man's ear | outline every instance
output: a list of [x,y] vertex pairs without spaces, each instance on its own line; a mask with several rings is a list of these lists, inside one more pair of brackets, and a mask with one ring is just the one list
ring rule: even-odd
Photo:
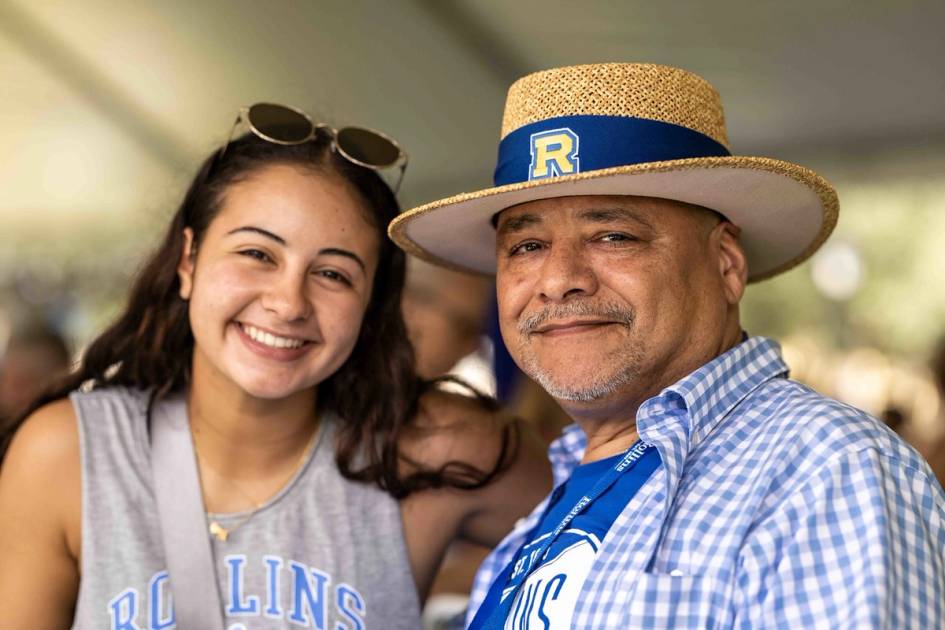
[[184,300],[189,300],[192,292],[193,284],[193,276],[195,264],[196,252],[194,244],[192,228],[188,227],[183,230],[183,244],[181,252],[181,256],[177,268],[177,272],[180,283],[180,297]]
[[747,283],[747,259],[744,251],[739,241],[740,228],[727,221],[723,221],[715,228],[718,245],[718,259],[720,276],[724,289],[727,302],[731,305],[738,305]]

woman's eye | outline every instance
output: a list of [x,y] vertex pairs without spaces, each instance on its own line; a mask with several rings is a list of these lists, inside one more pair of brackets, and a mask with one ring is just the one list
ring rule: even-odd
[[247,249],[239,252],[241,255],[256,259],[262,262],[271,262],[272,258],[266,253],[260,250],[256,249]]
[[317,274],[331,281],[340,283],[347,286],[352,286],[351,281],[344,275],[334,270],[328,269],[318,270]]

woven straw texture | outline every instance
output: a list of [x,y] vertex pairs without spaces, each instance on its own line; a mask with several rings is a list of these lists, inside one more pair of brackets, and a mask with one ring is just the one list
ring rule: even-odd
[[502,138],[524,125],[546,119],[569,115],[597,115],[630,116],[672,123],[696,130],[729,147],[720,97],[709,83],[697,75],[681,69],[651,64],[609,63],[558,68],[527,75],[515,82],[509,89],[501,134]]

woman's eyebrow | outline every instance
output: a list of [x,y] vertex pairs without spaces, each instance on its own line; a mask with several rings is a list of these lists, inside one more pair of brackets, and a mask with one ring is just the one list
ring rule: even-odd
[[[288,245],[287,241],[283,238],[265,229],[254,226],[243,226],[226,233],[230,235],[241,232],[247,232],[256,233],[268,238],[284,246]],[[340,248],[330,247],[319,250],[319,255],[329,255],[342,256],[354,260],[366,274],[366,266],[362,259],[352,251]]]
[[230,235],[241,232],[248,232],[257,233],[270,239],[284,246],[287,245],[287,241],[283,238],[267,230],[253,226],[243,226],[230,231],[226,235]]
[[366,267],[363,261],[358,255],[351,251],[339,248],[324,248],[319,251],[319,255],[333,255],[346,257],[353,260],[361,267],[362,271],[366,273]]

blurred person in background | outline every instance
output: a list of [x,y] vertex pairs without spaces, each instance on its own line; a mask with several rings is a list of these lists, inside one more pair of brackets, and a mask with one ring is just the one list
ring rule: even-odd
[[5,351],[0,358],[0,430],[6,431],[14,418],[22,414],[30,403],[43,391],[68,372],[71,361],[71,354],[67,344],[60,334],[48,326],[30,325],[14,329],[7,342]]
[[[394,142],[369,130],[333,130],[288,107],[262,104],[243,110],[237,122],[248,122],[252,132],[225,144],[202,164],[156,251],[145,263],[116,322],[91,343],[68,382],[34,402],[8,449],[0,475],[0,625],[4,628],[293,627],[417,628],[421,606],[447,545],[456,538],[494,546],[550,485],[547,463],[511,421],[483,399],[447,393],[417,378],[400,308],[406,257],[385,238],[384,227],[399,211],[394,194],[375,171],[405,159]],[[188,475],[202,504],[182,517],[198,533],[185,548],[165,549],[166,504],[155,499],[156,490]],[[150,468],[152,437],[169,426],[178,431],[183,467],[168,476]],[[193,550],[176,569],[168,566],[168,555]],[[209,584],[186,582],[205,568]],[[213,623],[193,623],[194,613]],[[205,551],[209,567],[196,563]]]
[[403,299],[404,318],[408,334],[415,351],[417,372],[421,377],[429,379],[445,375],[463,358],[479,349],[485,329],[486,314],[494,291],[492,280],[484,276],[469,274],[438,267],[412,257],[408,261],[408,270]]
[[879,415],[879,419],[892,430],[906,439],[903,434],[905,429],[909,422],[907,413],[901,408],[897,406],[892,405],[884,408]]
[[945,336],[939,340],[934,349],[929,365],[938,397],[938,411],[936,427],[930,435],[916,430],[910,412],[892,403],[881,411],[879,417],[886,425],[915,447],[928,461],[940,484],[945,485]]
[[548,446],[559,437],[563,428],[572,422],[570,418],[553,397],[536,382],[523,374],[516,384],[508,407],[510,411],[514,415],[523,419],[536,429],[540,438]]
[[804,167],[769,158],[731,155],[719,95],[704,79],[681,69],[649,64],[614,63],[557,68],[523,77],[508,92],[494,188],[437,201],[397,216],[388,230],[397,244],[431,261],[496,274],[501,333],[518,365],[544,387],[575,421],[550,448],[556,488],[499,546],[479,569],[467,619],[471,628],[551,629],[753,627],[945,627],[945,495],[923,458],[875,418],[790,380],[777,342],[743,332],[738,307],[747,284],[789,270],[815,252],[835,226],[839,203],[831,185]]
[[[495,289],[493,278],[480,274],[471,274],[434,265],[415,257],[408,257],[408,270],[403,299],[405,323],[415,352],[418,375],[424,378],[431,379],[446,375],[465,357],[481,349],[483,341],[490,334],[488,317],[490,309],[494,310]],[[507,408],[514,416],[523,420],[535,429],[542,441],[549,443],[556,438],[567,421],[567,417],[556,402],[540,386],[516,369],[506,403]],[[492,341],[502,344],[500,338]]]
[[939,432],[937,441],[928,451],[927,455],[930,464],[940,483],[945,487],[945,335],[938,340],[930,365],[939,394]]
[[[486,330],[486,315],[494,293],[492,280],[484,276],[459,272],[436,266],[409,256],[402,302],[405,323],[415,354],[417,372],[422,378],[433,379],[447,375],[460,360],[479,349]],[[446,627],[453,618],[465,610],[464,596],[469,593],[476,570],[492,547],[457,540],[448,550],[430,590],[429,609],[424,612],[425,623],[430,627]]]

